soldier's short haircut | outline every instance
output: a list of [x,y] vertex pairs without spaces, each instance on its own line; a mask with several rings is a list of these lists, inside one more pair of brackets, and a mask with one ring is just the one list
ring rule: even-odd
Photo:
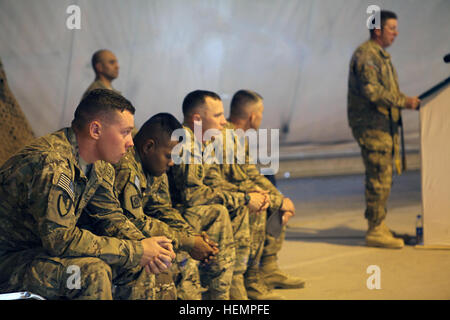
[[[380,25],[381,29],[383,29],[387,20],[392,19],[398,19],[396,14],[394,12],[386,10],[381,10],[380,13]],[[374,34],[375,28],[369,30],[370,32],[370,36],[374,38]],[[372,21],[372,25],[376,24],[375,23],[375,16]]]
[[109,120],[116,116],[116,111],[122,112],[126,110],[134,115],[135,109],[131,102],[119,94],[111,90],[105,89],[96,89],[89,92],[81,101],[77,107],[74,114],[74,118],[72,121],[72,128],[76,130],[81,130],[89,123],[94,120],[99,119]]
[[183,114],[185,118],[190,115],[195,111],[195,109],[204,105],[205,103],[205,97],[209,97],[215,100],[221,100],[220,96],[217,94],[213,92],[204,90],[196,90],[191,92],[185,97],[183,101],[182,108]]
[[91,64],[94,71],[97,75],[96,64],[101,61],[101,54],[106,51],[109,51],[106,49],[101,49],[97,51],[96,51],[93,55],[91,59]]
[[156,144],[166,144],[170,139],[173,132],[174,131],[182,128],[182,124],[170,113],[158,113],[145,122],[137,133],[134,138],[134,142],[137,147],[141,146],[144,142],[150,139],[154,140]]
[[230,116],[236,118],[245,118],[247,115],[247,111],[246,107],[251,104],[256,103],[264,99],[262,96],[256,92],[249,90],[238,90],[233,96],[230,106]]

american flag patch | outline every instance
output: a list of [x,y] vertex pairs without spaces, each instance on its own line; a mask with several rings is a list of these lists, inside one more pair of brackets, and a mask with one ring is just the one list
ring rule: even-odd
[[73,183],[69,177],[63,173],[64,174],[61,174],[57,183],[57,185],[67,192],[73,201],[75,196],[74,193],[73,187]]

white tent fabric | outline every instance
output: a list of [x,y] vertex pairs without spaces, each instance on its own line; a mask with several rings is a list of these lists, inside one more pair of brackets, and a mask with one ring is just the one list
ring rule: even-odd
[[450,148],[448,143],[450,135],[450,85],[447,86],[434,94],[430,97],[425,105],[420,109],[421,145],[422,200],[424,224],[424,244],[428,246],[433,246],[440,245],[450,247],[450,199],[449,195],[450,185],[450,168],[448,164],[450,163]]
[[[331,143],[353,139],[347,124],[346,104],[348,65],[353,50],[368,37],[366,8],[374,1],[348,0],[220,0],[215,1],[203,0],[74,0],[68,1],[40,0],[0,0],[0,52],[11,88],[37,135],[42,135],[69,124],[81,96],[94,77],[89,61],[93,52],[104,47],[115,52],[121,66],[119,78],[112,84],[137,107],[136,122],[137,128],[153,114],[163,111],[171,112],[182,121],[181,104],[184,97],[189,91],[200,88],[215,91],[223,97],[226,115],[232,94],[244,87],[259,92],[265,99],[265,115],[262,126],[268,128],[280,128],[287,123],[290,129],[285,141],[308,143]],[[402,91],[409,95],[418,95],[448,76],[449,66],[443,64],[442,57],[450,51],[450,0],[399,0],[395,1],[376,1],[381,8],[398,13],[400,34],[393,46],[389,49],[398,72]],[[81,8],[81,30],[70,30],[66,28],[67,7],[74,4]],[[407,134],[419,134],[418,113],[405,112],[404,120]]]

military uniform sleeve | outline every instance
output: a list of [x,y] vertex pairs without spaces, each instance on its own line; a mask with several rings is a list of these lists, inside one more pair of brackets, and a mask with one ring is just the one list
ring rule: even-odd
[[198,234],[194,230],[181,215],[179,211],[172,206],[171,198],[169,188],[167,175],[165,174],[155,179],[155,185],[151,187],[151,192],[149,195],[143,210],[144,210],[145,215],[152,217],[166,223],[169,227],[175,231],[180,242],[180,247],[185,250],[190,250],[194,245],[194,236]]
[[230,182],[225,179],[224,176],[225,175],[224,170],[226,165],[211,165],[204,180],[205,185],[209,186],[223,190],[235,192],[246,192],[246,188],[240,188],[240,186]]
[[183,201],[185,207],[192,207],[200,205],[221,204],[231,211],[245,205],[245,194],[241,192],[226,191],[218,188],[214,188],[205,184],[204,180],[206,173],[209,169],[209,165],[197,164],[182,164],[172,167],[175,179],[174,180],[175,182],[181,190],[182,201]]
[[122,168],[116,168],[116,188],[123,212],[136,226],[146,237],[161,236],[165,236],[174,241],[174,249],[181,249],[189,251],[194,246],[194,237],[187,231],[176,230],[172,228],[167,224],[153,217],[144,214],[143,207],[143,197],[139,189],[133,182],[131,170]]
[[[382,67],[376,63],[374,58],[369,55],[361,55],[358,59],[355,66],[357,75],[358,76],[361,88],[361,92],[369,101],[378,106],[388,107],[386,108],[395,107],[404,108],[406,105],[406,96],[398,90],[387,90],[381,83],[379,78]],[[395,74],[393,69],[393,76]]]
[[86,211],[90,217],[94,219],[96,223],[96,231],[100,232],[105,235],[126,239],[130,239],[141,240],[145,238],[138,228],[124,215],[119,201],[117,197],[117,193],[114,188],[114,170],[111,165],[107,164],[103,171],[102,180],[95,193],[89,201],[86,207]]
[[[71,173],[69,168],[64,167],[64,163],[46,162],[39,172],[35,173],[29,197],[31,201],[29,208],[37,223],[39,233],[43,246],[51,255],[62,257],[70,256],[75,257],[97,257],[112,265],[117,265],[129,268],[139,265],[143,252],[142,244],[137,240],[128,240],[105,236],[98,236],[87,230],[78,228],[76,224],[80,213],[75,211],[75,203],[76,197],[71,186]],[[104,219],[108,218],[108,212],[104,212]],[[110,217],[114,220],[114,213]],[[124,219],[117,219],[118,223]]]

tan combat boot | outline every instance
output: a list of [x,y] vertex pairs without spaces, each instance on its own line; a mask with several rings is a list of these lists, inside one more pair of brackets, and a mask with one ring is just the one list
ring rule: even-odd
[[403,248],[404,244],[403,239],[399,238],[395,238],[392,233],[383,221],[377,225],[375,223],[368,221],[369,228],[366,234],[366,242],[367,246],[372,247],[376,247],[398,249]]
[[247,292],[245,287],[244,280],[244,275],[242,274],[233,274],[232,281],[230,289],[230,300],[248,300]]
[[285,300],[285,298],[277,294],[267,287],[258,272],[247,271],[245,275],[244,280],[247,292],[248,298],[252,300]]
[[264,256],[261,262],[261,268],[260,266],[261,275],[263,279],[268,288],[273,289],[288,289],[305,288],[305,280],[287,274],[281,270],[279,268],[276,255],[273,256],[265,257]]

